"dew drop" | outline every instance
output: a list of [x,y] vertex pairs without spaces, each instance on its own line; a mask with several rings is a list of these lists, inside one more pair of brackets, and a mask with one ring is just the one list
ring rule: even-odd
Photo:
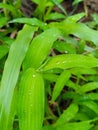
[[56,37],[56,34],[53,34],[53,37]]
[[36,75],[32,75],[33,78],[37,76]]
[[68,51],[65,51],[65,53],[68,53]]
[[65,61],[62,62],[63,64],[67,62]]

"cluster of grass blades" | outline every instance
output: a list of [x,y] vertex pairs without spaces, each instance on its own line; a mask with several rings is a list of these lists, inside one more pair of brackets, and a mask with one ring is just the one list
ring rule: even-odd
[[[0,8],[5,10],[0,14],[0,81],[0,130],[98,130],[98,31],[94,30],[83,23],[79,22],[80,19],[85,16],[85,13],[80,13],[69,17],[63,7],[59,4],[64,0],[43,0],[43,4],[41,4],[42,0],[31,0],[38,6],[35,10],[33,18],[28,18],[23,16],[20,10],[16,10],[16,8],[20,9],[19,8],[21,4],[20,0],[15,3],[18,6],[15,6],[12,1],[8,3],[4,2],[0,3]],[[61,13],[56,12],[52,12],[54,5],[61,9]],[[20,12],[19,18],[16,11]],[[81,1],[73,1],[78,3]],[[9,17],[10,15],[14,17]]]

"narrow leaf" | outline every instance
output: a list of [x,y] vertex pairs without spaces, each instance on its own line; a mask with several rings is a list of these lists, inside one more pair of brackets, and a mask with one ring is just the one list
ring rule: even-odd
[[79,92],[85,93],[86,92],[92,91],[96,89],[98,89],[98,82],[92,82],[88,83],[82,86],[81,87],[79,90]]
[[0,59],[4,57],[8,52],[9,49],[8,46],[4,45],[0,45]]
[[52,98],[52,101],[56,100],[56,99],[59,95],[65,84],[68,80],[70,77],[71,76],[70,71],[65,70],[65,72],[64,70],[58,78],[54,87]]
[[97,103],[96,103],[93,101],[84,101],[83,103],[82,101],[80,105],[83,105],[91,109],[92,110],[98,115],[98,107]]
[[45,31],[36,37],[35,37],[30,46],[28,50],[27,54],[25,58],[24,64],[23,65],[24,69],[26,69],[30,67],[32,67],[36,68],[40,67],[40,66],[43,62],[49,53],[54,41],[57,39],[60,34],[61,33],[57,30],[59,29],[52,28],[50,29],[49,29]]
[[[74,118],[76,114],[78,111],[78,105],[74,103],[72,103],[63,113],[62,115],[61,113],[61,115],[57,121],[55,125],[57,127],[61,125],[63,125],[67,122]],[[68,130],[69,130],[69,129],[68,128]]]
[[51,58],[46,64],[43,68],[42,70],[46,71],[52,69],[57,68],[66,69],[76,67],[90,68],[94,67],[98,67],[98,59],[93,57],[81,55],[79,54],[61,54],[63,55],[58,55]]
[[58,129],[56,130],[91,130],[89,129],[93,127],[93,125],[89,123],[91,123],[91,121],[81,121],[83,122],[78,122],[70,123],[66,123],[66,124],[56,128]]
[[[8,130],[8,128],[7,128],[9,124],[9,122],[8,121],[11,110],[12,99],[14,91],[14,89],[16,85],[18,78],[21,65],[25,56],[30,42],[32,38],[33,33],[34,35],[35,28],[31,27],[32,26],[25,25],[23,29],[19,32],[17,37],[15,41],[13,42],[9,51],[9,54],[4,67],[4,70],[1,82],[0,93],[0,102],[2,106],[1,108],[0,115],[0,130]],[[4,125],[3,123],[4,121]]]
[[19,120],[20,130],[41,130],[43,122],[44,112],[44,81],[41,75],[42,74],[37,73],[34,69],[28,69],[23,75],[21,80],[19,94]]
[[18,19],[14,19],[9,22],[10,23],[24,23],[22,24],[26,23],[24,24],[29,24],[33,26],[37,26],[42,28],[42,29],[46,28],[47,24],[44,23],[36,18],[16,18]]

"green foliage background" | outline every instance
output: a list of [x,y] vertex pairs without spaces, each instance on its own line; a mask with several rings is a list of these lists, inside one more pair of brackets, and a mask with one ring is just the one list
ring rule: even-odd
[[[18,0],[15,2],[10,1],[8,2],[4,0],[0,4],[1,11],[0,18],[0,130],[66,130],[98,130],[98,32],[97,28],[95,28],[98,24],[98,16],[93,14],[93,21],[88,23],[83,23],[79,21],[87,14],[81,13],[69,16],[66,11],[61,4],[64,0],[43,0],[43,5],[41,0],[32,0],[32,3],[37,5],[33,15],[31,18],[26,17],[20,10],[21,2],[22,1]],[[57,6],[61,11],[61,13],[52,11],[54,6]],[[75,0],[72,4],[76,4],[80,2]],[[14,33],[16,35],[13,37]]]

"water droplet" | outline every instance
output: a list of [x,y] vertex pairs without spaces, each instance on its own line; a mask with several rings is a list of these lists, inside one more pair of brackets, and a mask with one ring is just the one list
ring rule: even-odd
[[61,62],[64,63],[66,63],[66,61]]
[[37,76],[36,75],[32,75],[33,78]]
[[56,34],[53,34],[53,37],[56,37]]
[[68,53],[68,51],[65,51],[65,53]]

